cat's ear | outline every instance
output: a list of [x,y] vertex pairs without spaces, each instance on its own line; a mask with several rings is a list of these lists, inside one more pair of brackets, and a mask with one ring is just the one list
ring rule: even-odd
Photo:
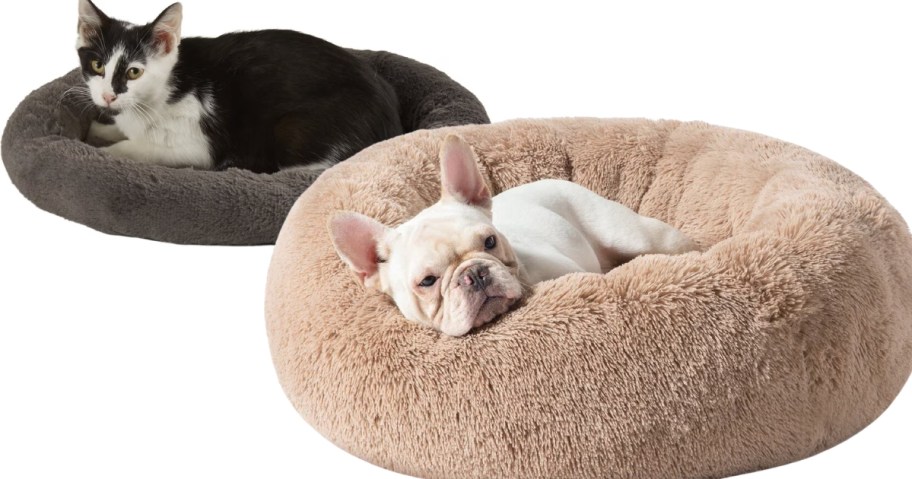
[[101,35],[101,30],[103,26],[110,22],[110,18],[105,14],[89,0],[79,0],[78,41],[78,47],[85,46],[89,44],[91,40]]
[[154,42],[161,52],[165,54],[171,53],[179,44],[181,40],[182,5],[179,3],[174,3],[163,11],[152,24]]

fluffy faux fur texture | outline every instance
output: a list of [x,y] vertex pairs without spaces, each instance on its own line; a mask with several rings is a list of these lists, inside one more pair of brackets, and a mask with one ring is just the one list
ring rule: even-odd
[[[277,242],[269,273],[266,300],[267,327],[277,373],[289,399],[309,423],[337,445],[380,466],[428,478],[705,478],[727,476],[779,465],[812,455],[851,436],[877,417],[891,403],[912,370],[912,238],[902,217],[864,181],[833,162],[803,148],[756,134],[697,123],[668,121],[569,119],[513,122],[416,132],[370,148],[321,176],[293,207]],[[364,290],[335,253],[326,227],[329,216],[340,210],[356,211],[395,225],[436,201],[439,195],[437,151],[444,136],[455,131],[475,147],[492,193],[543,178],[564,178],[680,228],[700,245],[703,252],[639,257],[605,274],[573,274],[538,284],[522,305],[479,331],[455,339],[405,321],[387,296]]]

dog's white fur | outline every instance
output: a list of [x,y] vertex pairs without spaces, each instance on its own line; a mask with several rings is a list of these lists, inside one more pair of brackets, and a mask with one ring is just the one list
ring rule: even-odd
[[[621,204],[608,200],[577,184],[561,180],[542,180],[507,190],[492,199],[476,164],[476,157],[470,146],[458,136],[448,135],[440,151],[442,193],[440,201],[396,228],[390,228],[366,216],[349,212],[336,214],[330,221],[331,238],[339,255],[368,287],[375,288],[391,296],[407,319],[435,328],[449,335],[460,336],[506,312],[524,293],[526,286],[574,272],[604,272],[636,256],[653,253],[676,254],[697,249],[692,241],[675,228],[656,219],[641,216]],[[489,250],[485,243],[493,235],[497,244]],[[437,278],[430,286],[420,284],[430,277]]]

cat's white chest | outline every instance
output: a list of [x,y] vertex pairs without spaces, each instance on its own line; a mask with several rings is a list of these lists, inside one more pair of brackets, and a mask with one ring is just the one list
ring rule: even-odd
[[208,140],[203,131],[201,121],[205,115],[213,113],[211,104],[200,102],[194,94],[189,94],[174,103],[166,103],[154,108],[145,106],[126,109],[115,117],[115,123],[128,139],[109,147],[110,151],[139,161],[163,164],[170,166],[189,166],[208,169],[213,167],[213,163]]

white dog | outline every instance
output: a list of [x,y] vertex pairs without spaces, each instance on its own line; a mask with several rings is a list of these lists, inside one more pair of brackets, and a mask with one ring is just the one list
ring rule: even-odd
[[677,229],[656,219],[641,216],[621,204],[608,200],[577,184],[561,180],[542,180],[507,190],[492,198],[477,166],[474,152],[461,137],[448,135],[440,151],[442,194],[438,202],[396,228],[390,228],[364,215],[348,212],[336,214],[330,221],[331,238],[338,253],[368,288],[375,288],[391,296],[405,318],[455,336],[460,336],[506,312],[524,293],[526,286],[574,272],[604,272],[638,255],[654,253],[672,254],[695,250],[695,245]]

